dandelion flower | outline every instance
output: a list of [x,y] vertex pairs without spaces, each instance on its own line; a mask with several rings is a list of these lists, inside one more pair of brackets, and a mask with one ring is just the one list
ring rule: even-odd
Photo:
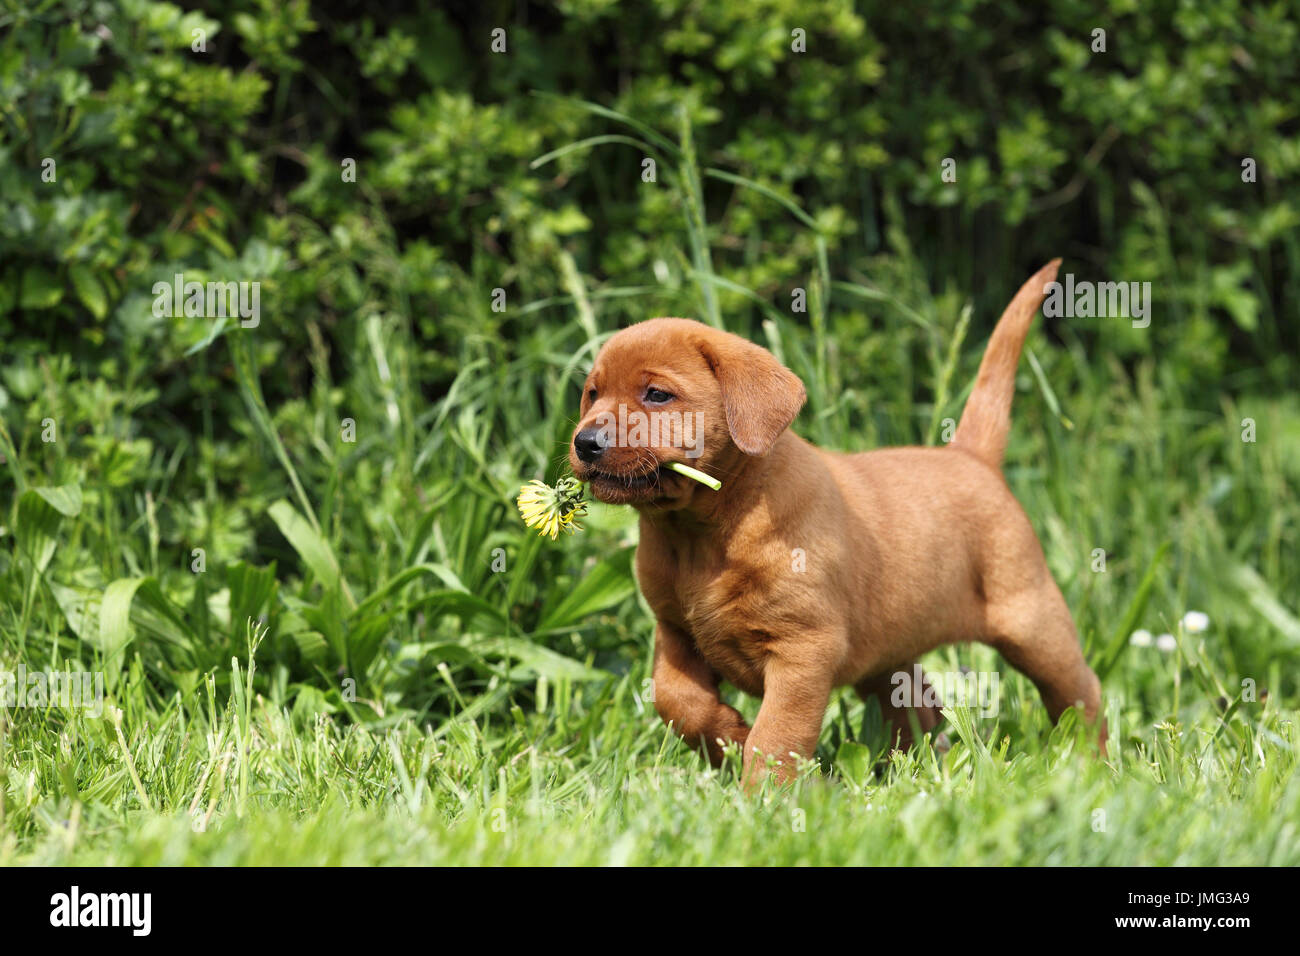
[[1137,647],[1150,647],[1153,642],[1153,637],[1150,631],[1142,629],[1133,632],[1130,638],[1130,645]]
[[1166,633],[1156,638],[1155,643],[1157,648],[1161,651],[1169,654],[1177,649],[1177,640],[1172,634]]
[[526,526],[538,529],[538,533],[555,540],[561,531],[572,533],[582,528],[575,521],[586,514],[586,508],[582,486],[574,477],[561,478],[553,488],[538,480],[533,480],[521,487],[517,500],[517,506]]
[[1193,610],[1186,613],[1182,619],[1182,624],[1185,631],[1190,634],[1199,634],[1204,632],[1208,629],[1210,621],[1208,615],[1203,612]]

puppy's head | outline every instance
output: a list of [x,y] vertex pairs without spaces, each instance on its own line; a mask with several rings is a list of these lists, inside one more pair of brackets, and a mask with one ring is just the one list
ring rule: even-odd
[[658,318],[634,325],[613,336],[602,349],[584,385],[580,418],[570,448],[570,462],[575,476],[588,483],[594,497],[605,502],[668,509],[687,507],[694,495],[714,493],[665,467],[678,461],[721,479],[725,493],[728,477],[745,456],[763,456],[803,406],[806,396],[802,382],[768,351],[741,338],[688,319]]

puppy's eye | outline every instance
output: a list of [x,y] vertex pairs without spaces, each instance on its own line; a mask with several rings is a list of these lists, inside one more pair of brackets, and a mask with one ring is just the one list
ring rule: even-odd
[[596,401],[597,395],[597,391],[595,388],[591,388],[588,392],[588,399],[592,402]]
[[649,403],[658,404],[667,402],[675,398],[672,394],[661,389],[652,387],[647,389],[645,396],[645,401]]

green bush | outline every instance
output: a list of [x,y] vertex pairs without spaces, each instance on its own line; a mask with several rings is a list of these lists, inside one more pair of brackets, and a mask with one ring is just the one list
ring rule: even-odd
[[[265,617],[272,660],[261,677],[307,707],[344,707],[338,679],[353,676],[378,713],[451,709],[457,690],[433,677],[439,665],[475,681],[492,707],[539,674],[582,679],[589,663],[620,669],[643,653],[644,628],[627,569],[628,517],[600,511],[587,540],[565,552],[523,537],[510,503],[521,478],[558,473],[581,370],[598,335],[652,314],[697,315],[776,347],[811,386],[805,433],[841,447],[933,440],[940,417],[955,412],[990,322],[1024,276],[1056,254],[1081,278],[1153,282],[1155,314],[1147,331],[1119,319],[1051,320],[1041,378],[1066,398],[1061,417],[1028,409],[1020,441],[1062,467],[1062,420],[1073,414],[1120,470],[1146,457],[1141,423],[1122,437],[1108,413],[1140,403],[1205,474],[1169,473],[1189,493],[1231,471],[1215,502],[1240,516],[1236,540],[1218,543],[1262,567],[1264,587],[1287,588],[1279,554],[1296,543],[1295,523],[1260,519],[1250,495],[1277,492],[1300,466],[1280,441],[1250,475],[1217,436],[1232,430],[1244,397],[1284,394],[1300,371],[1297,84],[1297,23],[1283,3],[994,2],[851,5],[836,1],[488,3],[360,12],[352,3],[246,0],[189,11],[150,0],[50,0],[9,6],[0,19],[0,407],[11,554],[2,555],[8,635],[43,632],[53,655],[105,654],[123,674],[144,667],[157,693],[186,687],[246,649],[248,618]],[[261,325],[155,316],[152,287],[179,273],[196,280],[261,282]],[[1142,539],[1141,513],[1101,520],[1066,501],[1080,490],[1057,482],[1047,490],[1079,532],[1107,521],[1110,541]],[[943,366],[967,301],[974,319],[950,380]],[[1294,405],[1273,406],[1274,435],[1296,436]],[[1109,633],[1119,594],[1084,618]],[[79,488],[79,504],[52,504],[35,489]],[[1139,571],[1159,542],[1125,545]],[[120,622],[101,607],[112,592],[130,609]],[[509,554],[511,575],[492,574],[494,548]],[[810,291],[809,312],[791,311],[794,289]],[[192,574],[192,549],[202,547],[210,574]],[[1258,182],[1242,182],[1243,158],[1257,161]],[[357,443],[339,438],[343,419],[356,422]],[[493,29],[506,30],[506,52],[491,52]],[[947,157],[956,159],[957,183],[939,177]],[[1106,53],[1091,52],[1097,27],[1106,29]],[[1205,573],[1188,553],[1181,574]]]

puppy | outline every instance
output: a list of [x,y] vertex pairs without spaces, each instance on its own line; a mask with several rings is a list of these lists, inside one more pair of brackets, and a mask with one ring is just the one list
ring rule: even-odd
[[[891,676],[941,644],[975,640],[991,645],[1034,682],[1053,721],[1074,704],[1093,722],[1100,712],[1100,683],[1083,658],[1070,613],[1047,567],[1036,533],[1001,475],[1016,369],[1026,333],[1060,262],[1055,259],[1023,285],[995,327],[952,442],[944,448],[904,447],[849,454],[818,449],[787,429],[807,398],[802,382],[765,348],[691,320],[659,317],[622,330],[604,344],[587,379],[570,453],[572,469],[599,501],[633,506],[641,515],[636,567],[640,586],[656,617],[653,673],[657,713],[693,746],[703,745],[716,765],[728,740],[743,747],[744,780],[751,785],[771,769],[784,781],[815,751],[830,693],[844,684],[879,700],[894,746],[905,747],[940,719],[937,707],[895,707]],[[763,700],[753,728],[718,696],[721,679]],[[687,463],[723,481],[717,493],[664,467],[671,462]],[[630,438],[613,424],[632,421]]]

